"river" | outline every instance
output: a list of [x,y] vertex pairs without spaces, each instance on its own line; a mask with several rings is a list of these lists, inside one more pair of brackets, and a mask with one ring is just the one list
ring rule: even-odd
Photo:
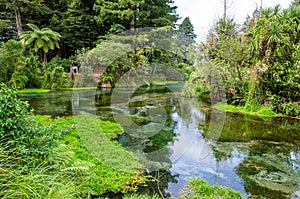
[[178,197],[188,179],[196,177],[206,180],[211,184],[225,186],[241,192],[244,197],[251,198],[300,198],[300,121],[286,118],[265,118],[221,112],[212,109],[209,104],[198,100],[182,97],[179,89],[164,87],[159,87],[155,89],[140,89],[134,92],[125,89],[112,92],[108,91],[62,91],[40,94],[21,94],[21,99],[29,101],[36,114],[44,114],[56,116],[79,114],[92,114],[104,120],[117,121],[126,131],[119,139],[119,143],[127,149],[139,154],[143,154],[143,162],[149,172],[159,179],[159,183],[153,184],[149,187],[155,191],[159,188],[161,192],[168,196]]

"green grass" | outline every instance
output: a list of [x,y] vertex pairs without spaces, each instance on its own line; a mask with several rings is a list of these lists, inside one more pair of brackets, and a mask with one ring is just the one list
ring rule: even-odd
[[155,81],[151,83],[152,85],[157,86],[164,86],[168,84],[177,84],[181,82],[182,81],[161,81],[159,82]]
[[261,106],[256,107],[244,106],[238,106],[230,105],[223,103],[217,103],[212,107],[218,110],[230,112],[233,112],[243,114],[247,114],[256,116],[267,117],[273,117],[280,116],[277,114],[271,109],[267,107]]
[[72,87],[70,88],[61,88],[53,90],[49,89],[36,88],[28,89],[17,90],[17,93],[26,94],[31,94],[48,93],[58,91],[69,91],[86,90],[95,90],[98,88],[96,87],[82,87],[78,88]]
[[57,90],[66,91],[70,91],[85,90],[94,90],[98,88],[96,87],[77,87],[79,88],[75,87],[70,87],[72,88],[61,88]]
[[103,134],[111,140],[114,140],[118,138],[118,136],[124,133],[124,129],[118,124],[113,122],[107,121],[105,121],[99,120],[99,124]]
[[44,93],[48,93],[52,91],[49,89],[31,88],[33,89],[27,89],[17,90],[17,93],[28,94]]
[[122,146],[117,143],[110,140],[115,138],[115,136],[123,132],[122,128],[116,124],[111,122],[102,121],[96,118],[85,116],[78,116],[74,117],[60,118],[51,121],[48,117],[41,117],[39,118],[42,123],[51,123],[56,132],[59,132],[61,138],[60,144],[65,146],[70,151],[74,153],[72,161],[75,162],[87,162],[94,165],[89,171],[91,174],[88,180],[84,181],[85,187],[89,187],[91,194],[99,196],[106,193],[126,193],[135,192],[138,186],[143,186],[149,177],[142,175],[142,167],[135,156],[130,152],[126,151]]

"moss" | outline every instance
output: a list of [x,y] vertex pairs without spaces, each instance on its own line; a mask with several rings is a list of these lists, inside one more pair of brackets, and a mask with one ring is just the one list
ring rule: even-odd
[[207,199],[214,198],[233,199],[231,198],[237,199],[241,199],[243,198],[241,194],[241,193],[238,192],[231,189],[227,187],[216,186],[208,185],[206,181],[200,179],[194,178],[190,180],[189,180],[182,193],[180,197],[180,198],[187,199],[193,198],[194,199]]
[[72,88],[61,88],[58,90],[65,91],[70,91],[85,90],[95,90],[98,88],[96,87],[77,87],[79,88],[75,87],[70,87]]
[[[89,187],[89,191],[88,195],[99,196],[108,193],[122,193],[135,192],[139,186],[143,186],[149,177],[142,175],[142,167],[139,163],[137,158],[131,153],[125,150],[122,146],[115,142],[110,141],[110,139],[123,132],[123,129],[115,123],[101,120],[87,116],[81,116],[60,118],[52,119],[48,116],[37,116],[42,123],[47,123],[52,126],[52,131],[56,133],[59,138],[59,143],[65,145],[68,150],[74,153],[73,162],[82,161],[94,164],[90,171],[89,181],[83,182],[85,187]],[[89,138],[89,145],[85,142]]]
[[124,133],[124,129],[118,124],[113,122],[108,121],[104,121],[100,120],[99,123],[101,129],[105,136],[109,138],[110,140],[114,140],[118,138],[118,136]]
[[33,89],[29,89],[17,90],[17,93],[28,94],[43,93],[48,93],[52,91],[49,89],[39,89],[35,88]]
[[151,83],[151,85],[156,86],[163,86],[173,84],[177,84],[181,82],[179,81],[163,81],[157,82],[159,81],[155,81]]
[[218,110],[237,113],[253,115],[263,117],[271,117],[280,116],[277,114],[271,109],[267,107],[263,106],[236,106],[230,105],[223,103],[217,103],[212,107]]

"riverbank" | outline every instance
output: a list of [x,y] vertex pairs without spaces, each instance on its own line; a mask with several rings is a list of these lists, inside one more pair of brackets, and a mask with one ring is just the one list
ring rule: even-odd
[[244,106],[238,106],[230,105],[223,103],[218,103],[211,107],[217,110],[223,111],[231,113],[241,114],[255,116],[263,118],[287,118],[300,120],[300,118],[276,113],[271,109],[267,107],[263,106],[257,107],[254,109]]
[[24,94],[33,94],[44,93],[48,93],[58,91],[68,91],[85,90],[94,90],[98,88],[96,87],[83,87],[75,88],[77,87],[72,87],[70,88],[65,88],[53,89],[49,89],[35,88],[27,89],[17,90],[17,93]]
[[[87,90],[92,90],[99,89],[96,87],[72,87],[70,88],[64,88],[52,89],[34,88],[27,89],[17,90],[17,93],[26,94],[33,94],[44,93],[48,93],[58,91],[70,91]],[[180,83],[180,81],[162,81],[160,82],[154,82],[149,85],[149,87],[162,86],[171,85],[175,85]]]

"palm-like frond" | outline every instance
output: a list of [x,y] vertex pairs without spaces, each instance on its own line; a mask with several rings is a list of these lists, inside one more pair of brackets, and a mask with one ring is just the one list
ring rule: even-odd
[[41,49],[46,53],[50,50],[54,50],[56,48],[54,47],[59,48],[58,40],[59,41],[61,37],[61,35],[57,32],[53,31],[49,28],[43,28],[41,29],[35,25],[30,23],[26,25],[32,30],[30,31],[26,31],[21,33],[20,37],[25,45],[32,45],[32,43],[34,47],[34,51],[37,52]]

